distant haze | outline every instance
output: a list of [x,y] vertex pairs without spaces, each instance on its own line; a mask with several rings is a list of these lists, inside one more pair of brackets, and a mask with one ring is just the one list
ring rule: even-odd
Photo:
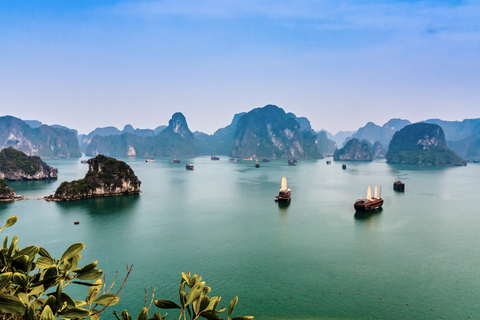
[[407,119],[413,122],[434,118],[457,120],[480,117],[480,3],[476,1],[372,1],[231,1],[157,0],[141,1],[25,1],[1,1],[0,6],[0,116],[9,115],[28,120],[38,120],[47,124],[60,124],[87,134],[97,127],[115,126],[121,130],[127,123],[136,128],[153,128],[166,124],[175,112],[183,112],[191,130],[210,133],[229,124],[234,114],[270,104],[274,104],[300,117],[307,117],[315,130],[324,129],[332,133],[342,130],[355,130],[371,121],[381,126],[391,118]]

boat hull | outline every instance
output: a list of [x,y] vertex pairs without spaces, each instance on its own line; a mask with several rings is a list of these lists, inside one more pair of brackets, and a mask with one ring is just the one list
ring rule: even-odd
[[285,192],[283,191],[279,192],[279,195],[275,197],[275,201],[278,202],[289,202],[291,199],[291,191],[289,190]]
[[363,212],[374,211],[382,208],[383,203],[383,199],[379,198],[381,199],[376,199],[368,200],[364,199],[356,201],[354,205],[355,211],[358,212]]
[[393,185],[393,189],[396,191],[404,192],[405,190],[405,184],[399,181],[395,181]]

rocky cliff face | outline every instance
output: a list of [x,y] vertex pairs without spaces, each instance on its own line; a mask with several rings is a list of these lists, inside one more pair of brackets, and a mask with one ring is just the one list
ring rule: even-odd
[[327,134],[325,131],[319,131],[317,135],[318,141],[318,145],[320,153],[324,156],[332,156],[337,148],[337,144],[332,140],[328,139]]
[[387,152],[383,146],[379,141],[377,141],[373,144],[373,148],[374,158],[385,158]]
[[7,183],[4,179],[0,179],[0,201],[11,201],[23,199],[23,197],[17,196],[12,188],[8,187]]
[[88,160],[89,170],[83,179],[77,180],[70,182],[63,182],[54,193],[56,194],[45,197],[46,200],[63,201],[77,200],[86,198],[123,195],[140,193],[140,185],[141,183],[130,167],[125,162],[101,155],[99,155],[94,158]]
[[67,129],[42,125],[39,127],[33,128],[20,119],[10,116],[0,117],[0,148],[5,148],[12,147],[25,153],[31,156],[36,155],[36,156],[52,158],[55,157],[80,157],[81,153],[75,132]]
[[386,157],[388,163],[414,164],[423,165],[442,165],[447,166],[466,165],[466,162],[460,158],[457,154],[447,147],[443,130],[439,125],[424,123],[415,123],[404,128],[394,135],[390,143]]
[[377,125],[372,122],[368,122],[364,127],[358,129],[352,136],[352,138],[356,138],[360,140],[368,140],[372,145],[377,141],[381,143],[383,146],[387,146],[392,138],[395,132],[400,130],[407,125],[411,124],[411,122],[407,120],[399,119],[391,119],[381,127]]
[[0,179],[11,180],[33,180],[52,179],[56,179],[58,170],[53,168],[48,165],[37,156],[28,156],[22,152],[10,147],[0,151]]
[[[310,146],[319,142],[315,139],[311,139],[311,135],[307,133],[308,141],[306,142],[302,133],[300,125],[293,117],[286,114],[283,109],[273,105],[269,105],[262,108],[258,108],[251,111],[241,117],[239,121],[233,142],[231,155],[235,157],[243,157],[250,156],[265,157],[288,158],[320,158],[321,156],[316,144],[314,149]],[[304,151],[307,147],[308,152]]]
[[94,136],[91,142],[86,149],[86,155],[91,156],[102,154],[109,156],[131,156],[146,157],[163,156],[188,157],[196,156],[198,153],[194,140],[193,134],[189,129],[185,117],[180,113],[175,113],[169,122],[169,126],[154,136],[143,136],[130,133],[124,133],[120,135],[102,136]]
[[366,140],[361,141],[355,138],[348,141],[343,148],[336,150],[332,158],[336,161],[342,160],[343,161],[373,161],[373,149],[371,143]]

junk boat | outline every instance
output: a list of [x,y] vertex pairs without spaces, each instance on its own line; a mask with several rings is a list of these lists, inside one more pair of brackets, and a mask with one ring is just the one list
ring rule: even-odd
[[238,158],[230,158],[229,161],[236,162],[238,162]]
[[243,160],[248,160],[249,161],[253,160],[253,157],[244,157]]
[[270,162],[269,158],[263,158],[263,160],[261,161],[266,162]]
[[180,159],[173,159],[172,162],[175,163],[180,163]]
[[368,186],[367,193],[367,197],[363,199],[359,199],[355,202],[354,207],[357,213],[358,212],[364,212],[376,210],[381,208],[384,202],[382,198],[378,196],[378,187],[379,186],[375,185],[375,193],[373,198],[372,196],[371,191],[371,186]]
[[258,161],[255,163],[255,167],[258,168],[260,167],[260,163]]
[[220,158],[214,155],[211,155],[211,160],[220,160]]
[[281,183],[281,188],[279,191],[279,192],[278,196],[275,197],[275,201],[278,202],[289,202],[291,199],[291,190],[287,188],[287,179],[284,177],[283,176]]
[[194,170],[194,166],[191,164],[187,163],[186,166],[186,170]]
[[291,166],[295,166],[296,164],[296,160],[288,160],[288,164]]
[[405,184],[403,183],[399,180],[398,180],[394,182],[393,187],[394,190],[397,191],[403,192],[405,189]]

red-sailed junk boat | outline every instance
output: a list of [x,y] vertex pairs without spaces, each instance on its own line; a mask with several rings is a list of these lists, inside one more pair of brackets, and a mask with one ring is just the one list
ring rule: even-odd
[[379,196],[378,195],[378,188],[376,184],[375,188],[375,192],[374,197],[372,197],[371,192],[371,186],[368,187],[367,192],[367,197],[362,199],[359,199],[355,202],[354,207],[357,213],[358,212],[362,212],[373,211],[381,208],[383,204],[383,199]]

